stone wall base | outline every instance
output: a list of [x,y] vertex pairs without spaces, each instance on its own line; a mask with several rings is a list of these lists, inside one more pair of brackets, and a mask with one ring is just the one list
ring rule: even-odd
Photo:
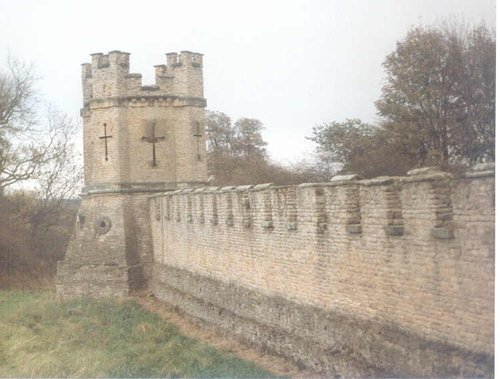
[[126,296],[132,291],[147,288],[147,283],[151,273],[152,257],[151,250],[151,236],[149,230],[149,210],[147,206],[148,194],[106,194],[95,194],[83,197],[78,214],[74,232],[63,261],[58,262],[56,281],[56,288],[57,294],[64,297],[89,296],[93,297],[106,296]]
[[99,265],[94,265],[90,264],[80,265],[65,261],[59,261],[57,266],[56,287],[56,291],[58,295],[66,298],[68,297],[89,296],[93,297],[110,296],[127,296],[129,293],[129,284],[127,272],[127,267]]
[[299,304],[277,297],[270,297],[245,288],[204,277],[187,271],[156,263],[153,270],[152,291],[157,298],[195,318],[199,319],[230,333],[245,342],[267,351],[290,358],[298,364],[320,373],[335,377],[493,377],[493,356],[421,337],[398,326],[372,320],[360,320],[353,316]]

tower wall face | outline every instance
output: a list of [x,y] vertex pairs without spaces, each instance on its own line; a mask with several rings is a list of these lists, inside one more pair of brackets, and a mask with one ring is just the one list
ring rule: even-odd
[[126,295],[132,290],[146,287],[152,274],[152,240],[149,216],[148,198],[152,193],[180,187],[201,185],[206,182],[207,176],[204,124],[204,109],[207,102],[203,97],[202,54],[186,52],[167,54],[167,64],[155,66],[155,85],[143,87],[140,74],[129,73],[129,54],[117,51],[106,54],[92,54],[92,63],[82,64],[83,107],[81,113],[83,120],[85,185],[74,234],[64,260],[58,264],[57,291],[61,296],[88,295]]
[[92,64],[84,64],[82,73],[84,100],[82,114],[84,122],[85,191],[114,190],[152,190],[171,189],[180,186],[203,184],[207,178],[204,124],[204,108],[207,102],[203,97],[202,54],[186,52],[168,54],[168,64],[155,67],[155,86],[143,86],[140,74],[129,74],[129,53],[111,52],[107,55],[92,54]]

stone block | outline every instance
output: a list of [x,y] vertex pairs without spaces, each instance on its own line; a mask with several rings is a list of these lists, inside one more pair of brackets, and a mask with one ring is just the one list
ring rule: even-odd
[[452,229],[448,227],[435,227],[431,229],[431,234],[433,238],[440,239],[452,239],[454,238],[454,234],[453,229]]
[[386,225],[383,227],[386,234],[390,236],[402,236],[404,233],[404,226],[402,225]]
[[271,221],[263,221],[262,223],[262,227],[265,229],[273,229],[274,227],[273,222]]
[[425,175],[433,173],[440,172],[440,171],[439,167],[433,166],[429,166],[431,167],[426,167],[413,169],[407,172],[407,175],[410,176]]
[[333,177],[330,181],[333,182],[346,182],[353,181],[361,179],[361,176],[357,174],[351,174],[347,175],[337,175]]
[[346,225],[346,231],[350,234],[359,234],[362,232],[362,228],[361,224],[350,224]]

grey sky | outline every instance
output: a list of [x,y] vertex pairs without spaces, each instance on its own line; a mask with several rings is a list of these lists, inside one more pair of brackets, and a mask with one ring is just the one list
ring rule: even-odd
[[119,50],[131,52],[131,71],[143,73],[143,84],[153,83],[153,65],[165,63],[165,52],[186,50],[204,53],[205,94],[208,100],[208,109],[222,111],[235,119],[246,116],[260,119],[266,127],[265,135],[272,158],[283,160],[295,160],[307,156],[313,146],[303,138],[311,133],[312,127],[320,123],[348,118],[360,118],[366,121],[376,121],[374,102],[379,96],[384,73],[381,65],[386,55],[392,51],[411,25],[435,23],[448,17],[495,26],[495,0],[422,0],[240,1],[93,1],[47,1],[0,0],[0,62],[5,62],[8,51],[22,60],[34,63],[41,77],[40,90],[55,107],[77,118],[81,105],[80,63],[90,61],[89,53]]

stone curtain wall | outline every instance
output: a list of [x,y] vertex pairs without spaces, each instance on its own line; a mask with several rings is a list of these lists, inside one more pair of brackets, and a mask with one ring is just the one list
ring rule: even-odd
[[243,339],[292,358],[305,365],[329,374],[373,376],[387,375],[480,376],[493,374],[494,285],[494,166],[483,165],[461,178],[430,170],[415,170],[405,177],[384,177],[365,181],[344,175],[331,182],[282,187],[267,185],[177,190],[150,198],[150,207],[154,249],[153,290],[156,296],[194,316],[235,333]]

